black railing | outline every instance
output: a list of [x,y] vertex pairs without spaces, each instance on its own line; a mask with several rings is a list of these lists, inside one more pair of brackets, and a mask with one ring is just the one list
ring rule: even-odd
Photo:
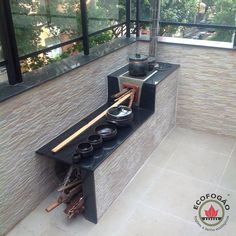
[[[31,53],[27,54],[24,55],[19,57],[20,60],[28,59],[27,58],[36,56],[42,53],[46,53],[54,49],[56,49],[73,43],[78,42],[83,40],[85,38],[82,36],[80,36],[62,43],[56,44],[52,46],[41,49]],[[102,29],[98,31],[88,34],[88,37],[94,36],[107,31],[110,30],[111,30],[126,24],[126,22],[122,22],[122,23]]]

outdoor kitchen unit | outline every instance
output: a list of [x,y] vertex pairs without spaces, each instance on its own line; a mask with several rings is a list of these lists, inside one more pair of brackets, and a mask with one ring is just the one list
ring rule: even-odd
[[[175,122],[175,112],[178,72],[178,65],[158,62],[154,65],[152,69],[142,76],[134,76],[129,74],[129,66],[127,65],[108,75],[108,102],[59,136],[38,150],[38,154],[54,159],[72,173],[71,169],[77,171],[77,180],[80,186],[74,205],[67,205],[65,212],[69,218],[81,213],[90,221],[96,223],[117,197],[142,165],[150,153],[173,126]],[[106,134],[108,130],[113,133],[114,137],[110,139],[103,138],[103,141],[99,140],[99,135]],[[91,140],[98,141],[99,148],[92,148]],[[128,123],[123,123],[122,116],[126,114],[128,119]],[[117,112],[121,115],[115,120],[110,120]],[[153,134],[153,125],[158,132]],[[78,152],[81,156],[81,151],[84,158],[78,158]],[[65,187],[65,181],[61,188]],[[113,121],[112,125],[109,121]],[[73,140],[69,138],[73,136]],[[64,179],[68,180],[68,176]]]

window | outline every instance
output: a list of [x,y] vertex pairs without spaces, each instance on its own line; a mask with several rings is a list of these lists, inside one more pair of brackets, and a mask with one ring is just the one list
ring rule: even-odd
[[[236,15],[236,1],[228,0],[218,0],[214,1],[210,0],[183,0],[181,1],[161,0],[160,31],[160,36],[167,38],[177,38],[181,40],[180,42],[188,42],[180,39],[190,39],[191,44],[195,40],[202,40],[210,42],[205,45],[216,45],[218,44],[212,42],[219,42],[219,45],[223,45],[221,42],[225,42],[226,47],[233,47],[234,42]],[[140,9],[141,7],[140,16],[141,21],[140,24],[140,31],[141,37],[146,38],[149,32],[151,14],[150,11],[151,0],[140,0]],[[169,40],[173,42],[178,42],[175,40]]]
[[[0,1],[0,22],[3,22],[3,30],[4,42],[10,42],[10,45],[4,44],[8,65],[7,70],[11,72],[9,76],[9,84],[15,84],[24,81],[24,85],[33,85],[32,77],[37,81],[50,79],[86,63],[91,60],[124,46],[122,42],[118,42],[113,48],[110,43],[113,39],[129,37],[127,29],[129,25],[127,14],[127,4],[129,7],[129,0],[42,0],[7,0],[5,1]],[[0,64],[2,72],[4,66],[1,45],[0,46]],[[92,57],[83,57],[90,54],[92,54]],[[98,47],[97,53],[93,48]]]
[[126,1],[124,0],[111,0],[113,1],[107,0],[89,0],[87,5],[88,13],[88,27],[89,33],[93,33],[93,32],[104,29],[108,27],[113,26],[126,21]]
[[[17,42],[19,57],[39,50],[48,47],[65,42],[69,40],[73,39],[82,35],[81,17],[80,10],[80,0],[54,0],[26,1],[18,0],[20,1],[11,0],[12,17],[14,23],[15,35]],[[56,51],[54,55],[57,55]],[[49,54],[52,56],[53,54]]]
[[[50,79],[77,67],[126,45],[135,40],[135,36],[149,39],[151,16],[150,8],[152,0],[6,0],[0,2],[1,41],[0,48],[0,71],[1,81],[8,80],[11,85],[22,82],[31,86],[38,81]],[[228,43],[228,47],[232,48],[236,42],[235,35],[236,28],[235,23],[236,1],[230,0],[184,0],[180,1],[162,0],[161,4],[160,39],[172,41],[183,39],[198,42],[214,42]],[[116,39],[115,47],[111,42]],[[6,75],[6,69],[8,73],[8,79]],[[5,57],[3,58],[3,48]],[[7,70],[6,65],[5,60],[7,61]]]
[[0,62],[4,61],[3,54],[1,41],[0,43]]
[[[82,41],[78,39],[82,37],[81,13],[80,8],[80,0],[36,0],[28,1],[18,0],[20,1],[11,0],[11,8],[17,46],[20,61],[21,71],[23,74],[65,59],[73,55],[77,55],[83,50]],[[73,67],[78,64],[76,61],[76,63],[70,66]],[[72,40],[72,43],[68,43]]]
[[0,84],[3,83],[7,82],[8,80],[7,73],[5,65],[5,60],[3,54],[2,44],[0,40]]

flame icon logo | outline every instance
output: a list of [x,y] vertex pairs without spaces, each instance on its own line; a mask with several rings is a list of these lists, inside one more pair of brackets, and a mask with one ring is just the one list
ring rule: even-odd
[[204,211],[206,212],[205,213],[206,217],[217,217],[218,213],[218,210],[215,210],[213,206],[211,205],[209,209]]

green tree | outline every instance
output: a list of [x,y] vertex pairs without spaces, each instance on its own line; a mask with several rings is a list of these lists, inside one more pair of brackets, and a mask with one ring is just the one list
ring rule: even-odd
[[[236,1],[234,0],[216,0],[212,6],[213,14],[214,14],[213,23],[223,25],[231,25],[235,26],[236,10]],[[218,29],[217,28],[213,37],[211,37],[211,40],[220,41],[231,42],[234,31],[230,30]]]
[[28,53],[31,52],[36,51],[40,42],[41,27],[37,25],[39,21],[38,17],[31,17],[27,17],[35,8],[36,10],[39,6],[37,3],[33,5],[31,0],[20,0],[22,1],[15,0],[11,0],[11,4],[12,14],[15,30],[15,32],[17,43],[19,55],[23,55]]

